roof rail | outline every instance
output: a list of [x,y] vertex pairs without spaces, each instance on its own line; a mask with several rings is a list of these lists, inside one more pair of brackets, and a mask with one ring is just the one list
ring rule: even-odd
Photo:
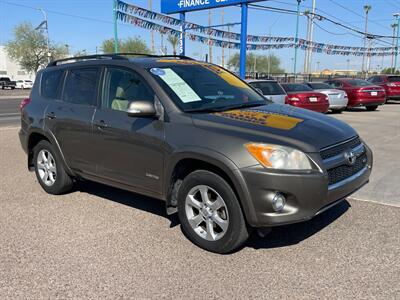
[[84,60],[108,59],[124,60],[128,59],[124,56],[141,56],[145,57],[164,58],[178,58],[182,59],[195,60],[192,58],[187,56],[177,55],[157,55],[138,53],[134,53],[129,52],[125,53],[121,53],[101,54],[89,55],[83,56],[71,57],[52,61],[46,66],[48,67],[56,66],[60,64],[60,63],[73,62]]

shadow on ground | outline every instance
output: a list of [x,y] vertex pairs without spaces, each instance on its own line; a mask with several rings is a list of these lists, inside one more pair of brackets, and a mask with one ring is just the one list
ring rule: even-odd
[[[283,226],[276,227],[263,239],[254,231],[248,241],[244,246],[256,249],[263,249],[283,247],[297,244],[322,230],[334,222],[344,214],[351,207],[350,203],[346,201],[342,201],[338,205],[306,222]],[[177,215],[168,216],[165,211],[165,202],[161,200],[156,199],[93,182],[87,181],[76,183],[76,191],[90,194],[113,201],[114,202],[160,216],[170,220],[170,229],[180,224]]]

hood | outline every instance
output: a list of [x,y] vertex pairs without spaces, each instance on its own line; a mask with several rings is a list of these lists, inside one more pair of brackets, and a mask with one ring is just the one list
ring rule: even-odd
[[325,115],[307,110],[287,105],[273,104],[267,104],[267,105],[251,108],[240,109],[214,113],[193,114],[192,119],[195,126],[203,129],[230,135],[238,136],[248,142],[260,142],[291,146],[306,152],[318,152],[323,148],[345,141],[357,135],[356,131],[346,123]]

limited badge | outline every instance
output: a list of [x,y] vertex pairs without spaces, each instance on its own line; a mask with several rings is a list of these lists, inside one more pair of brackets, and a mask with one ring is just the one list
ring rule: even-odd
[[163,69],[159,68],[151,68],[150,71],[153,75],[160,76],[161,76],[165,75],[165,71]]

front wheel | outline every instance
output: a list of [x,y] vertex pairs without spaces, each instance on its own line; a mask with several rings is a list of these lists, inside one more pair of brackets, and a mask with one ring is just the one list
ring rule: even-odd
[[366,106],[367,111],[374,111],[379,107],[376,105],[372,106]]
[[209,251],[222,254],[231,252],[237,249],[248,239],[249,233],[249,229],[244,218],[239,202],[234,192],[228,183],[221,177],[214,173],[203,170],[198,170],[188,175],[183,181],[178,194],[178,212],[183,232],[193,243],[202,248]]

